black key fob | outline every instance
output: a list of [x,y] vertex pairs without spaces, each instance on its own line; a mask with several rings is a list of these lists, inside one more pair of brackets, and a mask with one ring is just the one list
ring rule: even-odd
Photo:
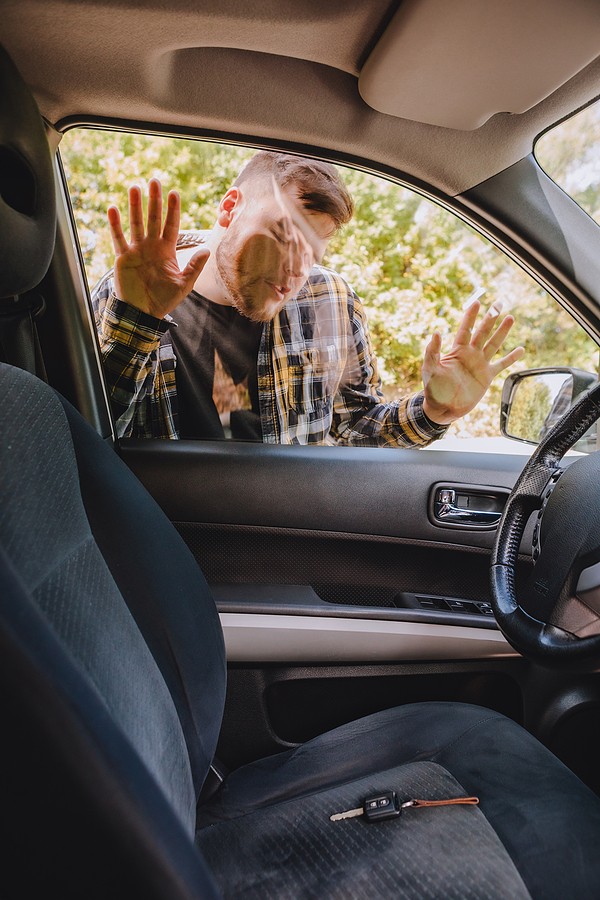
[[388,791],[380,794],[369,797],[365,799],[363,807],[365,819],[369,822],[374,822],[400,817],[401,811],[395,791]]

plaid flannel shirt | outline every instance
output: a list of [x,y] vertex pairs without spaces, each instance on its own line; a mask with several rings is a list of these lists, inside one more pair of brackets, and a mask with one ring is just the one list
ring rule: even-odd
[[[423,392],[385,403],[375,355],[372,350],[362,302],[341,276],[322,266],[314,266],[302,290],[263,328],[257,361],[260,416],[264,442],[275,444],[335,444],[406,447],[423,446],[445,434],[447,427],[433,424],[423,412]],[[158,319],[115,297],[112,270],[94,288],[92,300],[106,378],[119,437],[179,438],[175,371],[176,359],[169,332],[174,325],[173,318]]]

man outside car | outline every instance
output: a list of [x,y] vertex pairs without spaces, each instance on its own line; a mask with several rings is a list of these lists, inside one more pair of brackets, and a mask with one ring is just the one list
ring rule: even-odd
[[[112,206],[107,213],[116,256],[114,269],[101,280],[92,298],[118,435],[122,437],[248,438],[273,443],[423,446],[444,435],[449,424],[475,407],[496,375],[523,355],[521,347],[494,361],[512,326],[512,316],[499,317],[493,305],[477,325],[479,302],[474,302],[465,312],[449,354],[441,354],[441,336],[435,332],[426,349],[422,368],[424,390],[390,402],[384,400],[363,306],[358,296],[339,274],[320,265],[329,240],[353,216],[353,202],[336,169],[328,163],[261,150],[249,161],[220,202],[213,230],[181,237],[179,230],[180,206],[177,192],[170,192],[163,226],[161,185],[155,178],[150,181],[147,222],[144,227],[141,190],[134,186],[129,193],[130,241],[125,238],[118,210]],[[213,399],[216,365],[234,385],[245,384],[246,404],[228,417],[220,415]]]

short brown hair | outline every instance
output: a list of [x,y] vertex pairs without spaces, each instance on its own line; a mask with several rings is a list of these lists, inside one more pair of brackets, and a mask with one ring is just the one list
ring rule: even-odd
[[335,167],[324,161],[271,151],[258,151],[243,168],[234,182],[234,186],[238,186],[249,180],[270,179],[275,178],[277,184],[282,188],[292,184],[297,186],[299,198],[307,209],[326,214],[332,218],[337,230],[349,222],[354,212],[354,202],[347,188]]

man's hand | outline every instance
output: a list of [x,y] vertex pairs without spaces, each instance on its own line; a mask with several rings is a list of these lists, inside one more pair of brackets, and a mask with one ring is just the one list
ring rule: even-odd
[[498,312],[493,305],[473,332],[481,304],[477,300],[468,307],[460,324],[452,348],[448,354],[441,355],[441,337],[437,331],[426,348],[422,370],[424,389],[424,412],[434,423],[446,425],[470,412],[482,398],[496,375],[522,357],[525,350],[520,346],[493,363],[493,358],[502,346],[514,322],[514,318],[508,315],[499,322]]
[[162,318],[176,307],[192,289],[209,256],[209,251],[204,248],[196,252],[181,272],[176,257],[176,244],[179,231],[180,211],[180,197],[175,191],[169,192],[164,228],[162,224],[162,189],[158,179],[152,179],[149,183],[147,230],[144,229],[141,189],[135,185],[129,189],[129,215],[131,242],[127,242],[122,229],[119,210],[112,205],[108,210],[108,220],[116,256],[114,271],[114,290],[118,298],[158,318]]

